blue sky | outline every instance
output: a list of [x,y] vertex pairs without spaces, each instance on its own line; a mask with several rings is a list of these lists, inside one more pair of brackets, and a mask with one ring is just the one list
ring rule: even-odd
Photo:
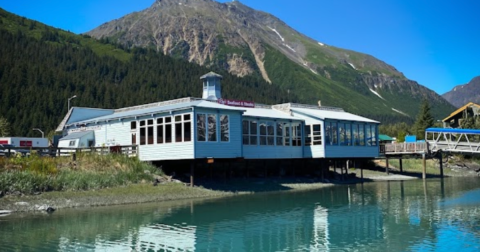
[[[255,9],[273,14],[301,33],[326,44],[369,54],[395,67],[407,77],[441,94],[451,90],[454,86],[467,83],[475,76],[480,76],[480,0],[470,0],[355,0],[241,0],[241,2]],[[142,10],[151,6],[155,0],[83,0],[79,1],[57,0],[34,1],[30,0],[1,0],[0,7],[16,14],[45,23],[52,26],[78,33],[86,32],[104,23],[132,12]]]

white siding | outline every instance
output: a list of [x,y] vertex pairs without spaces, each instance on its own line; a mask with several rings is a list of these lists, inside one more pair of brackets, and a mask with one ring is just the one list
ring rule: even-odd
[[[307,158],[321,158],[325,157],[325,137],[324,126],[324,122],[323,120],[307,116],[299,113],[295,113],[295,117],[306,120],[305,121],[305,126],[316,124],[320,124],[321,126],[322,144],[320,145],[310,145],[304,146],[304,157]],[[304,135],[304,139],[305,141],[305,137]]]
[[[242,117],[240,113],[235,111],[224,111],[220,110],[219,112],[210,110],[200,109],[195,110],[194,125],[194,134],[193,134],[195,141],[195,158],[205,158],[209,157],[218,158],[233,158],[242,157]],[[198,141],[197,136],[197,124],[196,122],[197,114],[217,114],[217,141],[213,142],[202,141]],[[229,142],[224,142],[220,141],[220,121],[219,119],[220,115],[229,115],[229,138]]]
[[[77,148],[78,146],[79,139],[70,139],[66,140],[60,140],[58,144],[58,147],[61,148]],[[75,145],[73,146],[71,146],[69,145],[70,141],[75,141]]]

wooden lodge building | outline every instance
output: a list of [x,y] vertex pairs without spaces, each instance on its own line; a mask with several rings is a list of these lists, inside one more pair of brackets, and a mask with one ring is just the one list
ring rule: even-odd
[[138,158],[143,161],[196,161],[203,164],[205,160],[213,161],[232,160],[286,160],[307,159],[330,160],[341,159],[345,160],[374,158],[379,156],[378,127],[379,122],[346,112],[338,108],[288,103],[275,105],[262,105],[251,102],[221,99],[221,76],[212,72],[200,77],[203,82],[203,98],[184,98],[117,109],[107,109],[72,107],[56,130],[63,132],[63,136],[59,141],[58,148],[81,148],[122,145],[138,145]]

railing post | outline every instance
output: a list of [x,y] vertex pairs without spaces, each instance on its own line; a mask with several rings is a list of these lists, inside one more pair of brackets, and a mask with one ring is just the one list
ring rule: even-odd
[[422,155],[422,162],[423,166],[422,179],[426,179],[426,155],[424,152]]

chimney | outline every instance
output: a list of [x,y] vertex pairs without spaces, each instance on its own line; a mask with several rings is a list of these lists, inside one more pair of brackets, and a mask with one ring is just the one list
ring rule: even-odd
[[214,100],[215,101],[222,98],[221,95],[221,85],[220,81],[223,77],[220,75],[213,72],[210,72],[200,77],[201,80],[203,80],[203,90],[202,99],[210,100]]

